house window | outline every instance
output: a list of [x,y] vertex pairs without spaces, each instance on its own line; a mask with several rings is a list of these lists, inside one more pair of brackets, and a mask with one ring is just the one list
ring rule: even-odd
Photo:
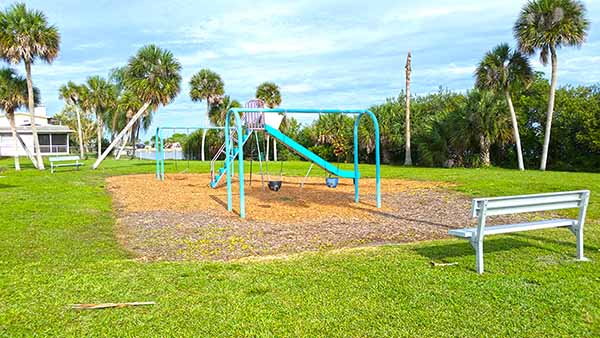
[[59,153],[63,153],[68,151],[68,142],[67,135],[65,134],[53,134],[51,135],[52,141],[52,152]]
[[38,138],[40,146],[40,151],[43,153],[64,153],[68,152],[68,139],[67,134],[38,134]]
[[40,147],[40,152],[43,153],[51,153],[51,147],[50,138],[50,134],[38,134],[38,138]]

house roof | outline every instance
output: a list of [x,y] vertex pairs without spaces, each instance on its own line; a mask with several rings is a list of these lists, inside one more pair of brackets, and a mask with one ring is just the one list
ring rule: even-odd
[[[68,126],[62,125],[38,125],[37,128],[38,133],[69,133],[74,132]],[[17,126],[17,133],[31,133],[31,126]],[[6,133],[6,132],[10,133],[11,131],[10,127],[6,127],[2,126],[4,127],[0,127],[0,133]]]

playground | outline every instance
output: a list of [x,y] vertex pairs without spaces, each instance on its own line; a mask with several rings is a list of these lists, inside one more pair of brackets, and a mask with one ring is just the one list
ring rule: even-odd
[[[342,180],[335,190],[324,186],[322,178],[310,177],[301,188],[302,177],[284,176],[283,188],[277,192],[262,189],[259,182],[254,181],[252,187],[246,186],[247,216],[242,220],[234,213],[227,212],[227,192],[224,186],[215,189],[209,188],[209,174],[171,174],[162,181],[155,180],[149,175],[114,176],[108,179],[108,189],[113,196],[119,219],[118,232],[122,244],[139,257],[149,260],[229,260],[254,256],[283,255],[305,251],[317,251],[351,247],[413,242],[434,239],[447,238],[447,230],[474,223],[468,218],[469,200],[464,195],[448,190],[449,183],[394,179],[384,179],[381,192],[385,203],[379,210],[374,204],[375,179],[362,179],[360,185],[366,201],[356,204],[353,199],[354,187],[351,180]],[[238,204],[234,203],[233,210],[238,210]],[[507,218],[495,220],[502,222]]]

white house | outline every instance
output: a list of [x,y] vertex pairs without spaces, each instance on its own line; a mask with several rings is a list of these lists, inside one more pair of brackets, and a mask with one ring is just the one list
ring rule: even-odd
[[[46,115],[46,109],[42,106],[35,107],[35,120],[37,128],[39,142],[42,155],[63,155],[69,153],[69,134],[73,131],[66,126],[54,124],[51,118]],[[26,152],[17,141],[13,138],[9,121],[4,113],[0,117],[0,157],[14,156],[16,152],[20,156],[27,156]],[[27,112],[15,112],[15,120],[18,133],[26,144],[32,153],[34,149],[31,127],[30,114]]]

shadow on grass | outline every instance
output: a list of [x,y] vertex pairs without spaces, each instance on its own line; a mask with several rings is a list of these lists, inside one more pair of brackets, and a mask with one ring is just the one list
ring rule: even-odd
[[[563,229],[567,235],[571,237],[571,240],[562,240],[536,235],[529,233],[515,233],[511,235],[513,236],[529,240],[533,240],[538,241],[545,242],[549,244],[557,244],[563,247],[569,248],[575,251],[576,245],[576,241],[575,237],[567,228]],[[587,244],[590,242],[589,239],[586,244],[584,234],[584,245],[586,250],[599,251],[600,247],[596,246],[591,246]],[[558,252],[560,251],[549,249],[551,248],[545,248],[545,249],[554,251]]]
[[0,184],[0,189],[14,188],[18,187],[16,185],[4,184]]
[[65,167],[67,168],[61,168],[59,169],[55,168],[53,173],[50,173],[54,175],[63,173],[80,172],[82,171],[81,167],[80,169]]
[[[475,256],[475,252],[467,239],[462,241],[450,244],[435,244],[417,247],[413,249],[416,253],[433,261],[442,260],[442,261],[450,257],[454,257]],[[488,253],[500,251],[506,251],[523,247],[537,247],[546,250],[548,248],[537,246],[527,241],[509,237],[507,238],[491,239],[486,239],[484,243],[484,253]]]

